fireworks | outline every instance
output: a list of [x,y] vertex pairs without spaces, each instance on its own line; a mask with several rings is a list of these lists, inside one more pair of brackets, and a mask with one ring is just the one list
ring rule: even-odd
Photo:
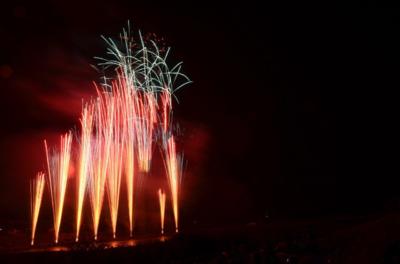
[[164,227],[165,209],[166,196],[165,192],[160,189],[159,188],[158,193],[160,209],[160,215],[161,231],[162,236],[164,233]]
[[97,240],[98,230],[105,192],[106,179],[110,154],[110,150],[112,142],[112,125],[113,123],[114,101],[110,95],[97,90],[99,95],[95,104],[95,112],[94,116],[95,126],[94,125],[95,130],[94,141],[92,145],[92,165],[89,182],[89,193],[92,212],[94,239]]
[[79,159],[80,163],[79,165],[78,182],[77,206],[76,217],[76,241],[78,241],[79,237],[82,215],[82,210],[83,204],[86,188],[89,171],[91,164],[90,160],[91,148],[91,143],[93,120],[93,114],[94,108],[92,104],[87,104],[83,109],[81,120],[81,130],[80,153]]
[[144,172],[149,172],[151,163],[152,153],[153,132],[156,119],[156,107],[155,98],[153,94],[147,94],[147,93],[138,97],[138,104],[137,119],[135,128],[136,132],[136,136],[137,150],[139,166],[140,170]]
[[31,180],[31,186],[30,184],[31,190],[31,245],[34,245],[34,243],[36,228],[38,218],[42,200],[45,183],[45,175],[43,172],[39,172],[33,180]]
[[163,94],[163,102],[164,126],[167,130],[171,107],[170,98],[177,90],[191,82],[187,76],[180,72],[181,68],[181,63],[176,64],[174,67],[170,68],[167,63],[167,58],[170,52],[169,48],[164,51],[158,47],[154,41],[150,40],[148,45],[139,31],[139,37],[136,41],[130,34],[130,29],[128,23],[128,30],[124,29],[121,35],[122,44],[117,45],[113,39],[102,37],[108,46],[107,53],[112,58],[97,58],[101,61],[100,66],[110,67],[114,67],[119,74],[117,79],[122,81],[125,84],[119,87],[125,90],[124,94],[132,97],[130,108],[135,108],[135,134],[138,165],[140,170],[144,172],[149,172],[152,157],[154,132],[156,123],[158,121],[157,114],[158,109],[157,94]]
[[54,151],[50,154],[46,141],[44,141],[47,161],[48,169],[48,180],[53,212],[55,243],[58,243],[59,232],[62,216],[63,209],[68,176],[71,150],[72,135],[70,131],[69,133],[61,136],[60,141],[60,147],[58,151]]
[[109,121],[107,124],[112,135],[112,143],[109,150],[110,152],[110,157],[108,165],[107,185],[109,205],[112,227],[113,237],[116,238],[116,228],[118,212],[121,180],[122,171],[123,151],[123,138],[120,138],[124,135],[119,130],[121,126],[121,118],[120,114],[121,110],[119,106],[119,96],[110,97],[110,99],[112,106],[108,108],[110,117]]
[[134,206],[135,176],[135,152],[136,131],[135,127],[136,117],[136,95],[135,90],[131,87],[129,88],[129,81],[123,81],[121,76],[119,74],[119,81],[120,87],[125,87],[121,89],[121,109],[123,121],[123,130],[122,132],[124,136],[125,154],[124,160],[125,162],[125,169],[127,196],[128,207],[129,223],[129,229],[131,238],[133,234]]
[[179,207],[179,192],[180,182],[183,170],[183,156],[177,153],[176,148],[174,136],[169,136],[171,137],[163,136],[164,157],[164,161],[166,169],[166,172],[171,193],[171,197],[174,217],[175,225],[175,229],[178,233]]
[[170,93],[164,91],[161,95],[161,101],[162,109],[161,116],[163,132],[164,134],[167,133],[170,126],[170,122],[171,108],[172,107],[171,102],[171,94],[168,94]]
[[[111,67],[113,76],[105,74],[100,85],[95,84],[97,94],[95,98],[84,104],[81,115],[78,154],[77,188],[76,225],[75,241],[79,240],[85,196],[88,191],[92,217],[93,237],[97,240],[104,199],[106,192],[111,219],[111,227],[114,239],[116,235],[121,184],[124,175],[125,180],[129,221],[129,230],[131,237],[134,227],[135,195],[142,175],[150,175],[154,146],[160,144],[170,190],[176,231],[178,231],[178,222],[180,183],[183,162],[182,155],[178,153],[175,144],[175,138],[172,131],[172,98],[177,90],[191,81],[180,72],[181,62],[170,69],[166,61],[170,50],[159,48],[155,42],[142,37],[140,30],[137,39],[131,36],[128,23],[128,30],[123,30],[120,43],[108,38],[103,38],[108,46],[107,52],[109,59],[100,58],[99,66],[104,67],[104,73]],[[55,240],[57,244],[61,222],[71,155],[72,141],[71,132],[61,136],[61,145],[58,151],[50,152],[45,141],[45,146],[48,169],[48,179],[53,211]],[[166,194],[159,189],[159,197],[161,221],[161,232],[164,233],[164,223]],[[161,138],[156,134],[160,132]],[[36,226],[37,216],[34,222]]]

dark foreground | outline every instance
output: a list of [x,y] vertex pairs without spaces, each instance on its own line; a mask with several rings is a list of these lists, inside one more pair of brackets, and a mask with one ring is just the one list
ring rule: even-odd
[[184,232],[166,239],[149,239],[141,242],[127,241],[64,247],[59,247],[60,251],[54,250],[29,250],[11,251],[3,250],[0,254],[0,263],[88,263],[92,264],[103,263],[272,263],[364,263],[400,263],[400,214],[387,214],[373,217],[329,219],[293,221],[268,221],[238,226]]

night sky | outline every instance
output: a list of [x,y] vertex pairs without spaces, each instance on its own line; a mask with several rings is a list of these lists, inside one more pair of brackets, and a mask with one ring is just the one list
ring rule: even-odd
[[0,14],[0,224],[26,222],[29,214],[28,179],[45,166],[42,139],[55,140],[59,134],[77,126],[82,100],[95,94],[92,82],[98,80],[99,74],[90,66],[97,61],[92,57],[104,55],[105,46],[99,35],[116,37],[129,18],[135,29],[162,37],[172,49],[171,62],[184,61],[183,70],[194,82],[178,92],[180,103],[175,105],[175,116],[184,132],[180,144],[188,160],[183,186],[182,221],[189,223],[195,220],[206,225],[253,221],[265,216],[297,218],[349,214],[367,214],[397,208],[399,203],[399,171],[394,169],[398,152],[393,139],[398,121],[396,91],[399,86],[400,10],[379,9],[372,3],[360,8],[355,6],[320,12],[281,9],[250,5],[232,4],[223,6],[195,5],[179,6],[167,3],[160,5],[138,5],[132,1],[92,1],[67,1],[29,2],[17,1],[11,4],[1,4]]

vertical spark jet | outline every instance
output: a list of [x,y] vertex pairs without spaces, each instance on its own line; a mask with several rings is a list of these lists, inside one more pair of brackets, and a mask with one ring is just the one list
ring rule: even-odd
[[112,226],[113,238],[116,238],[116,230],[118,215],[120,193],[120,189],[122,172],[122,164],[124,151],[123,146],[123,136],[122,131],[123,127],[123,121],[121,117],[121,106],[120,102],[121,98],[117,85],[116,86],[114,82],[113,87],[113,95],[110,99],[114,106],[109,114],[113,116],[113,122],[110,124],[112,132],[112,143],[110,147],[110,158],[108,167],[107,184],[109,206]]
[[125,157],[124,155],[125,167],[125,171],[127,195],[128,209],[130,238],[133,234],[134,212],[135,179],[135,124],[136,118],[135,97],[136,95],[135,90],[130,80],[121,75],[118,75],[119,84],[121,89],[121,109],[123,121],[123,129],[122,134],[124,135]]
[[61,136],[60,141],[60,149],[51,153],[49,151],[46,140],[44,142],[48,168],[48,181],[50,192],[52,204],[54,225],[55,243],[58,243],[59,233],[62,216],[63,209],[68,177],[70,160],[71,154],[71,148],[72,136],[71,131]]
[[89,170],[91,167],[91,143],[93,123],[93,118],[94,104],[90,103],[85,105],[82,112],[81,123],[80,149],[79,158],[79,170],[77,182],[77,190],[78,188],[77,197],[76,225],[76,243],[79,239],[79,236],[81,224],[83,203],[87,187],[87,184],[89,176]]
[[94,240],[97,240],[98,234],[98,230],[104,197],[106,180],[111,146],[112,142],[112,127],[113,117],[111,114],[114,110],[114,104],[110,99],[110,95],[108,95],[104,92],[97,89],[98,93],[98,97],[95,103],[94,110],[94,140],[91,147],[92,151],[91,161],[92,163],[92,169],[90,173],[89,188],[89,193],[92,215],[93,230],[94,236]]
[[34,179],[31,180],[30,190],[31,196],[31,245],[33,246],[34,244],[36,228],[40,209],[42,201],[43,194],[45,183],[45,175],[43,172],[39,172]]
[[155,124],[157,121],[157,102],[154,93],[150,92],[144,93],[139,93],[136,99],[137,115],[138,113],[135,129],[136,134],[137,150],[137,154],[139,169],[143,172],[149,172],[152,158],[153,136]]
[[165,91],[164,90],[161,94],[161,100],[162,110],[161,114],[160,119],[162,123],[163,132],[165,135],[168,131],[170,127],[171,113],[172,106],[171,101],[171,95],[169,92]]
[[180,184],[183,168],[183,156],[177,153],[175,143],[174,136],[170,136],[164,135],[163,139],[164,153],[164,162],[166,170],[167,177],[171,193],[171,198],[172,204],[175,223],[175,229],[178,233],[178,224],[179,216],[178,218],[179,210],[179,197],[180,189],[179,191]]
[[165,234],[164,233],[164,226],[165,210],[166,196],[165,192],[161,189],[159,189],[158,192],[159,201],[160,211],[161,230],[161,235]]

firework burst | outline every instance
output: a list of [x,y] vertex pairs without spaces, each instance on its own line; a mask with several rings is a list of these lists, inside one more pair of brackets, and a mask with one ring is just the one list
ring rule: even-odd
[[189,78],[181,72],[181,62],[170,68],[167,61],[170,49],[159,48],[153,40],[146,41],[142,36],[140,30],[137,39],[130,35],[130,27],[128,22],[128,29],[123,31],[120,37],[122,43],[116,43],[113,39],[103,37],[108,47],[107,53],[111,58],[96,58],[100,60],[99,66],[111,67],[117,70],[119,78],[126,84],[121,87],[127,90],[125,93],[134,95],[129,108],[135,108],[136,118],[135,124],[137,156],[139,169],[144,172],[149,172],[152,156],[152,143],[154,139],[154,132],[157,119],[158,104],[157,99],[159,93],[164,94],[163,107],[166,107],[164,112],[165,116],[163,117],[165,129],[169,125],[169,121],[171,97],[178,90],[191,82]]

